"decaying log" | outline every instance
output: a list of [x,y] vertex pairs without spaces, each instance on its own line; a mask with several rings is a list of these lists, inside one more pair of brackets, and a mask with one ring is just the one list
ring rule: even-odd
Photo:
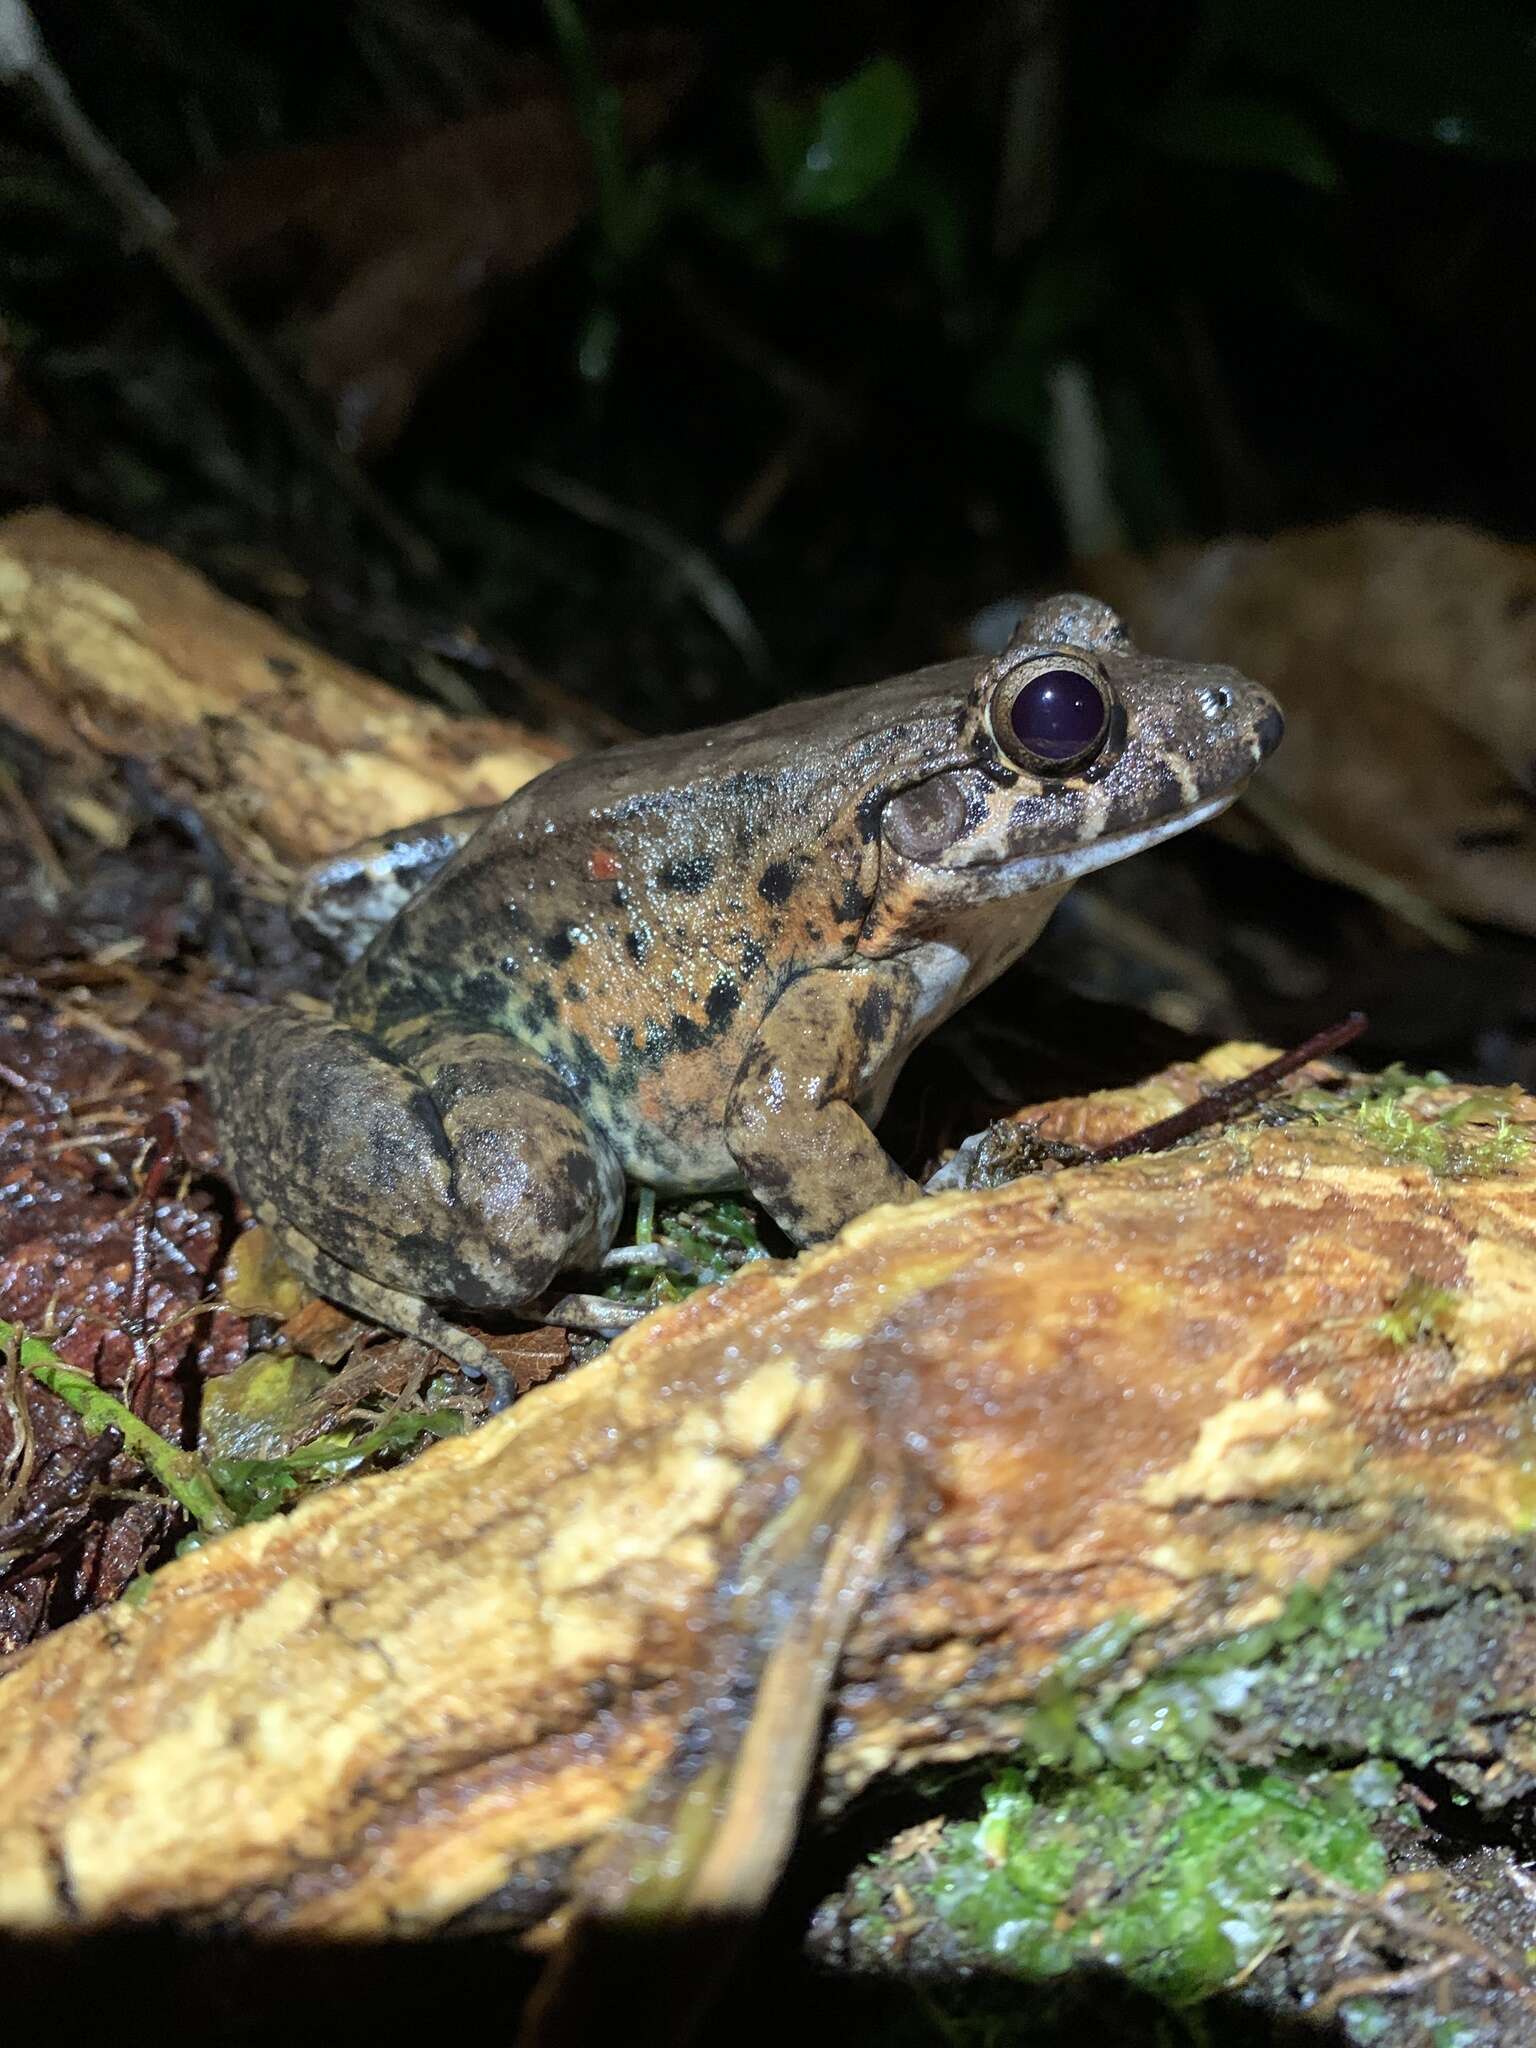
[[[869,1214],[831,1246],[650,1316],[599,1360],[399,1472],[332,1488],[284,1519],[239,1530],[162,1569],[142,1598],[87,1617],[22,1653],[0,1676],[0,1923],[17,1929],[91,1925],[170,1913],[275,1933],[426,1931],[478,1907],[536,1926],[575,1888],[618,1900],[647,1891],[683,1817],[702,1892],[721,1899],[764,1844],[743,1817],[792,1799],[828,1692],[820,1802],[833,1808],[881,1773],[1012,1748],[1086,1639],[1102,1645],[1092,1682],[1104,1696],[1133,1687],[1188,1651],[1274,1619],[1294,1594],[1389,1551],[1442,1566],[1519,1553],[1533,1519],[1525,1420],[1536,1385],[1536,1099],[1423,1087],[1359,1108],[1260,1116],[1172,1154],[1057,1172]],[[1523,1632],[1458,1741],[1513,1770],[1535,1764],[1531,1643]],[[1067,1104],[1074,1135],[1105,1134]]]
[[507,721],[450,717],[327,655],[222,594],[163,552],[47,509],[0,521],[0,722],[38,747],[70,783],[62,808],[90,833],[107,841],[121,828],[122,802],[115,771],[124,760],[138,763],[165,800],[190,805],[244,884],[275,891],[293,870],[375,832],[506,796],[568,750]]

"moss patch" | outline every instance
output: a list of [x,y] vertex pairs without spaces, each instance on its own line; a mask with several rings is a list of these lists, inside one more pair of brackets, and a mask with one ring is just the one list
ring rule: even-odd
[[946,1830],[929,1893],[935,1910],[974,1956],[1028,1978],[1053,1977],[1087,1965],[1114,1968],[1138,1987],[1181,2005],[1209,1996],[1283,1937],[1273,1903],[1307,1881],[1308,1865],[1359,1890],[1374,1890],[1386,1879],[1386,1858],[1371,1829],[1372,1807],[1392,1797],[1396,1779],[1377,1766],[1363,1774],[1244,1773],[1232,1784],[1181,1780],[1167,1771],[1128,1778],[1115,1774],[1047,1789],[1017,1771],[1006,1774],[989,1789],[981,1819]]
[[[1488,1559],[1466,1564],[1385,1548],[1340,1571],[1320,1590],[1298,1587],[1277,1619],[1138,1675],[1125,1655],[1136,1634],[1131,1624],[1106,1624],[1082,1637],[1057,1664],[1019,1724],[1020,1754],[1032,1764],[1082,1775],[1106,1767],[1129,1772],[1170,1762],[1189,1766],[1221,1753],[1263,1762],[1299,1752],[1345,1762],[1382,1755],[1420,1764],[1469,1747],[1469,1730],[1510,1715],[1523,1722],[1528,1702],[1500,1697],[1509,1682],[1510,1646],[1528,1621],[1521,1559]],[[1526,1781],[1522,1773],[1509,1772],[1510,1796]]]
[[1439,1072],[1418,1076],[1394,1064],[1375,1076],[1364,1076],[1337,1090],[1302,1090],[1292,1100],[1292,1107],[1321,1123],[1347,1119],[1359,1137],[1386,1161],[1417,1165],[1441,1177],[1474,1178],[1502,1172],[1525,1161],[1532,1136],[1528,1127],[1511,1121],[1509,1113],[1517,1090],[1483,1090],[1445,1104],[1439,1094],[1449,1084]]
[[1460,1298],[1456,1292],[1416,1280],[1409,1283],[1375,1323],[1378,1332],[1399,1348],[1444,1334]]
[[650,1310],[682,1299],[700,1287],[716,1285],[749,1261],[771,1256],[761,1237],[761,1212],[741,1200],[727,1197],[689,1197],[658,1200],[652,1190],[642,1189],[618,1242],[618,1253],[633,1261],[604,1289],[607,1297]]

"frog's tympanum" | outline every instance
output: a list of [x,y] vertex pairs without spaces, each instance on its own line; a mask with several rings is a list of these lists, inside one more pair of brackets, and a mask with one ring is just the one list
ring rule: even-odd
[[210,1066],[218,1123],[243,1191],[306,1279],[344,1304],[485,1370],[491,1354],[436,1309],[505,1309],[540,1294],[562,1269],[596,1263],[618,1227],[627,1179],[667,1192],[747,1188],[796,1243],[824,1239],[865,1208],[920,1192],[872,1135],[902,1063],[924,1035],[1025,952],[1072,880],[1200,823],[1228,806],[1283,730],[1274,700],[1234,671],[1145,657],[1102,603],[1072,595],[1037,605],[998,659],[960,661],[689,736],[640,743],[555,765],[494,809],[437,820],[333,862],[305,889],[310,921],[356,935],[330,1018],[283,1007],[260,1010],[221,1037]]

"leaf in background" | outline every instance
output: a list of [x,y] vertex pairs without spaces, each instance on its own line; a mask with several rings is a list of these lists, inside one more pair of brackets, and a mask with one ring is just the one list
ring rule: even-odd
[[1165,103],[1147,129],[1148,140],[1163,154],[1201,164],[1277,172],[1322,191],[1336,190],[1340,177],[1333,157],[1310,123],[1277,102],[1251,95],[1176,96]]
[[1536,935],[1536,820],[1529,793],[1536,750],[1536,549],[1450,522],[1367,514],[1338,525],[1162,549],[1150,557],[1110,556],[1078,565],[1083,586],[1116,606],[1139,641],[1181,658],[1228,661],[1273,687],[1286,711],[1287,737],[1255,793],[1301,860],[1350,878],[1340,856],[1443,911]]
[[[183,232],[193,252],[218,275],[264,289],[272,325],[285,324],[308,383],[332,403],[342,437],[353,450],[376,452],[393,441],[423,386],[478,333],[491,287],[537,266],[591,214],[598,187],[592,155],[565,82],[546,65],[529,62],[509,73],[505,102],[457,121],[374,136],[279,150],[231,166],[209,179],[182,207]],[[623,140],[631,153],[651,142],[691,82],[697,54],[686,40],[659,32],[613,39],[601,54],[623,109]],[[637,240],[651,230],[657,193],[627,171],[606,230]]]
[[1256,60],[1273,75],[1303,81],[1357,126],[1407,142],[1439,145],[1498,160],[1536,156],[1536,35],[1528,12],[1506,0],[1318,0],[1206,0],[1200,40],[1205,57],[1229,53]]
[[758,94],[754,108],[761,153],[787,211],[804,216],[840,213],[858,204],[891,177],[901,163],[917,126],[919,103],[916,85],[906,67],[891,57],[876,58],[841,85],[824,92],[811,110],[768,94]]

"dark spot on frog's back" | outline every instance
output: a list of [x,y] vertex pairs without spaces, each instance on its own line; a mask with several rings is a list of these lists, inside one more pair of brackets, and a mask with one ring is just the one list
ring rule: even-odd
[[651,950],[651,940],[647,931],[642,927],[636,927],[626,932],[624,939],[625,949],[636,963],[640,965],[644,964]]
[[684,1053],[700,1050],[709,1042],[709,1033],[696,1020],[682,1013],[674,1013],[671,1019],[669,1030],[670,1041],[677,1051]]
[[715,868],[713,860],[705,854],[690,854],[666,863],[658,872],[657,879],[659,886],[669,891],[688,896],[695,896],[703,893],[714,879]]
[[711,1026],[718,1030],[724,1029],[739,1007],[741,999],[740,992],[734,981],[729,976],[721,976],[715,982],[705,1000],[705,1010]]
[[525,1014],[528,1022],[536,1028],[553,1022],[558,1012],[558,1004],[553,991],[547,984],[540,983],[532,988],[526,997]]
[[782,906],[787,903],[795,888],[797,879],[794,864],[787,861],[776,861],[769,864],[763,871],[757,882],[758,894],[768,903],[777,906]]
[[459,982],[457,1002],[466,1015],[473,1018],[491,1018],[501,1012],[505,1005],[508,991],[505,975],[488,970],[482,970]]
[[846,881],[841,894],[832,907],[832,913],[835,920],[842,923],[853,924],[861,922],[868,911],[871,899],[870,894],[855,875]]
[[572,1052],[577,1069],[585,1083],[593,1083],[604,1079],[609,1071],[607,1062],[584,1034],[578,1031],[572,1034]]
[[563,928],[546,935],[542,941],[542,949],[547,959],[553,964],[562,964],[570,959],[575,949],[574,941],[567,929]]

